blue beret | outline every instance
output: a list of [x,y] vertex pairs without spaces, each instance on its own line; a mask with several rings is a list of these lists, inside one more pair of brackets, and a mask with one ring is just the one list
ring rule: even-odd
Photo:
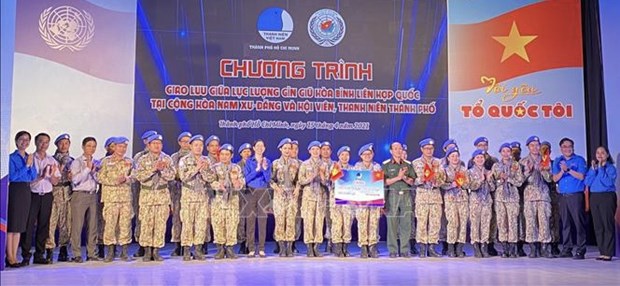
[[129,139],[125,137],[121,136],[117,137],[114,137],[113,142],[111,143],[118,144],[127,144],[129,143]]
[[530,144],[530,143],[535,141],[539,143],[540,143],[540,140],[538,136],[530,136],[526,141],[526,146]]
[[142,140],[148,139],[150,136],[158,134],[157,132],[153,130],[149,130],[149,131],[144,132],[141,137]]
[[278,149],[287,144],[292,144],[292,140],[289,138],[285,138],[281,140],[278,144],[278,146],[277,144]]
[[520,148],[520,143],[516,141],[515,141],[511,143],[510,144],[511,148]]
[[183,132],[177,137],[177,141],[179,141],[184,137],[190,137],[191,140],[192,134],[189,132]]
[[241,145],[238,150],[238,153],[240,153],[244,150],[246,149],[250,149],[252,148],[251,144],[247,143],[245,143]]
[[210,142],[214,141],[217,141],[219,143],[220,141],[219,137],[215,135],[210,135],[212,136],[209,136],[205,142],[206,145],[207,143],[207,146]]
[[548,145],[546,146],[551,147],[551,143],[547,141],[544,141],[540,144],[543,145]]
[[446,152],[446,157],[450,156],[451,154],[456,152],[460,154],[460,149],[459,151],[458,147],[453,147],[449,148]]
[[337,156],[341,156],[339,155],[344,152],[348,152],[350,154],[351,149],[350,147],[345,145],[345,146],[340,147],[337,152]]
[[291,144],[293,145],[297,145],[298,147],[299,143],[297,140],[291,140]]
[[474,146],[477,146],[478,144],[483,142],[488,144],[488,138],[484,137],[478,137],[474,142]]
[[64,139],[70,140],[70,135],[66,133],[64,133],[60,135],[54,140],[54,144],[58,144],[58,142]]
[[443,150],[447,150],[448,145],[451,145],[452,144],[456,146],[457,145],[456,140],[452,139],[447,139],[443,144],[442,148]]
[[472,158],[474,158],[479,155],[484,155],[487,153],[483,150],[477,149],[472,153]]
[[115,143],[116,139],[116,137],[110,137],[106,139],[104,143],[104,148],[108,148],[111,144]]
[[364,145],[358,150],[358,156],[360,156],[366,151],[372,151],[374,154],[373,144],[371,143]]
[[318,141],[311,141],[308,145],[307,149],[309,150],[313,147],[319,147],[319,148],[321,147],[321,143]]
[[407,151],[408,148],[406,144],[400,144],[402,145],[402,149],[405,151]]
[[419,142],[419,146],[422,147],[426,146],[427,145],[434,145],[435,143],[435,141],[431,138],[426,138]]
[[321,149],[322,147],[327,146],[331,148],[331,143],[328,141],[324,141],[321,143],[320,144]]
[[195,135],[191,137],[189,143],[191,144],[192,142],[197,140],[205,142],[204,141],[204,136],[197,134],[199,135]]
[[504,143],[500,146],[499,151],[499,152],[503,151],[501,150],[505,148],[511,149],[511,144],[509,143]]
[[155,140],[158,140],[163,142],[163,136],[159,134],[155,134],[153,135],[152,135],[146,139],[148,144],[149,143],[150,143]]
[[226,150],[232,153],[233,153],[234,147],[230,144],[223,144],[219,149],[220,152],[224,150]]

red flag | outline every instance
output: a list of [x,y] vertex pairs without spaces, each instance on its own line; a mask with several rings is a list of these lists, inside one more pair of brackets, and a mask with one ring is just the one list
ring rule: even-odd
[[372,182],[380,181],[384,180],[384,172],[382,171],[373,171],[372,174]]
[[339,179],[344,176],[344,174],[339,164],[335,164],[332,170],[330,175],[330,179],[333,181],[335,181]]
[[431,181],[434,176],[434,174],[435,174],[433,169],[429,164],[425,164],[424,169],[423,178],[425,182]]
[[457,186],[458,187],[462,187],[465,183],[467,179],[464,172],[458,171],[455,175],[455,182]]

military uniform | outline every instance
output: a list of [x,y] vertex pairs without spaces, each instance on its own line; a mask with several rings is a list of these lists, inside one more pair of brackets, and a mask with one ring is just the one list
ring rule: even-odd
[[[170,156],[164,153],[156,154],[149,152],[138,159],[133,175],[141,184],[139,202],[140,209],[139,218],[141,223],[139,244],[145,248],[145,253],[144,260],[148,261],[151,257],[149,250],[153,248],[152,259],[161,260],[159,253],[159,249],[163,247],[165,243],[166,222],[169,216],[171,201],[168,186],[169,181],[174,180],[176,172],[173,162]],[[166,165],[160,172],[156,168],[156,164],[161,161]]]
[[[106,261],[111,261],[113,257],[113,245],[120,245],[123,247],[121,255],[121,259],[128,260],[127,251],[128,244],[131,243],[131,221],[133,217],[131,183],[129,176],[132,169],[133,163],[131,159],[126,157],[122,158],[113,155],[104,158],[101,163],[101,168],[98,173],[98,179],[102,186],[101,194],[101,201],[103,204],[103,214],[105,225],[103,236],[103,244],[108,245],[108,256],[106,256]],[[119,178],[125,178],[124,182],[119,182]]]
[[[302,192],[302,196],[301,215],[303,219],[304,235],[304,243],[309,246],[309,254],[314,254],[314,256],[321,256],[318,252],[318,245],[323,242],[323,227],[325,215],[327,197],[324,190],[328,185],[328,173],[329,167],[326,162],[318,158],[310,158],[301,164],[298,176],[300,185]],[[323,177],[319,176],[322,172]],[[316,147],[320,146],[317,143]]]
[[[512,160],[508,162],[501,161],[493,165],[492,170],[493,177],[495,181],[496,187],[495,209],[497,217],[497,222],[499,234],[499,241],[502,242],[504,249],[503,257],[517,257],[516,248],[516,244],[518,240],[519,195],[518,187],[522,185],[523,181],[523,174],[520,166],[518,162]],[[507,180],[501,180],[500,175],[503,173],[507,175]],[[499,149],[508,148],[505,144]]]
[[[180,179],[180,175],[178,169],[180,159],[186,156],[191,152],[181,149],[170,156],[173,162],[173,166],[177,169],[177,175],[174,180],[169,182],[170,195],[172,204],[172,218],[171,239],[170,241],[177,244],[181,242],[182,222],[180,214],[181,210],[182,183]],[[175,249],[172,254],[175,255],[179,255],[180,249]],[[191,136],[192,134],[184,136]],[[180,135],[184,135],[183,133]]]
[[70,206],[71,182],[69,178],[70,170],[70,166],[73,159],[68,153],[65,154],[57,152],[53,157],[57,160],[60,167],[61,177],[58,183],[53,186],[53,192],[52,190],[53,199],[52,208],[50,217],[49,234],[48,238],[46,242],[45,249],[52,250],[56,247],[55,234],[58,228],[58,245],[61,247],[58,259],[60,261],[67,261],[68,257],[67,247],[70,241],[71,227],[71,210]]
[[[300,162],[292,158],[284,158],[282,157],[273,161],[270,186],[274,189],[274,194],[273,207],[275,222],[274,238],[280,244],[285,243],[286,250],[285,255],[292,256],[292,244],[295,240],[295,221],[298,210],[298,203],[299,192],[296,187],[298,171],[300,168]],[[277,187],[282,191],[276,191]]]
[[[132,198],[134,198],[132,201],[132,206],[134,213],[135,217],[134,234],[134,238],[137,243],[140,239],[140,229],[141,225],[140,221],[139,212],[140,182],[136,180],[134,180],[131,185],[132,193]],[[138,162],[141,157],[148,153],[148,149],[144,149],[134,155],[133,160],[134,164],[134,168],[137,167],[134,163]]]
[[[362,257],[365,258],[364,252],[368,253],[372,253],[372,256],[377,257],[378,255],[377,244],[379,241],[379,224],[381,213],[381,207],[367,206],[360,205],[354,207],[355,217],[357,221],[358,239],[358,245],[362,250]],[[372,162],[370,166],[366,167],[363,162],[357,162],[352,169],[357,170],[383,171],[382,166],[375,162]]]
[[[411,162],[416,175],[415,183],[416,189],[416,206],[417,232],[416,237],[418,241],[423,247],[421,251],[422,256],[426,255],[426,247],[429,247],[429,253],[433,256],[437,256],[433,249],[439,240],[439,232],[441,225],[442,208],[443,200],[441,196],[440,186],[442,185],[445,179],[445,174],[440,165],[440,160],[433,157],[429,161],[421,157]],[[435,175],[427,181],[425,179],[425,169],[431,170]]]
[[[218,163],[213,166],[212,177],[207,180],[212,182],[211,187],[215,190],[216,194],[211,206],[211,215],[214,234],[214,241],[218,246],[218,252],[222,252],[225,247],[226,254],[230,259],[235,257],[232,253],[232,248],[237,242],[237,230],[239,219],[239,193],[245,185],[245,181],[242,170],[237,164],[231,163],[226,164],[222,163]],[[220,189],[223,185],[226,191]],[[217,255],[216,258],[224,258]],[[231,154],[234,151],[230,150]]]
[[193,154],[188,154],[179,160],[178,174],[182,185],[180,201],[180,219],[182,223],[181,238],[181,244],[184,248],[183,255],[185,261],[190,259],[189,248],[195,245],[196,258],[200,260],[204,259],[203,245],[205,241],[207,220],[210,215],[209,202],[209,198],[206,187],[214,177],[212,171],[211,166],[206,166],[201,169],[198,167],[199,161],[208,162],[208,158],[204,156],[197,157]]
[[[329,203],[329,194],[333,192],[333,185],[331,180],[328,180],[326,185],[321,186],[326,194],[325,199],[326,201],[325,206],[325,231],[324,238],[328,241],[326,247],[326,252],[332,252],[331,245],[332,245],[331,236],[332,238],[331,231],[332,227],[331,214],[331,206]],[[328,168],[328,173],[333,167],[334,161],[330,158],[323,158],[321,155],[321,159],[327,164]],[[323,141],[320,146],[322,150],[323,147],[329,147],[331,151],[331,143],[327,141]]]
[[[469,183],[467,176],[467,169],[460,164],[456,166],[450,165],[446,166],[444,170],[446,174],[446,181],[442,187],[445,191],[444,198],[446,218],[448,222],[447,229],[447,242],[450,246],[448,252],[452,256],[464,257],[462,249],[466,241],[467,225],[469,215],[468,194],[466,188]],[[448,156],[452,152],[459,152],[452,149],[447,151]],[[456,188],[452,183],[457,183]],[[456,182],[461,179],[460,183]]]
[[[495,188],[495,183],[487,181],[487,173],[490,172],[483,167],[473,166],[468,170],[469,184],[469,191],[470,233],[470,240],[474,247],[475,253],[477,257],[488,257],[488,250],[489,235],[493,210],[493,200],[491,195]],[[485,153],[480,152],[480,156]]]

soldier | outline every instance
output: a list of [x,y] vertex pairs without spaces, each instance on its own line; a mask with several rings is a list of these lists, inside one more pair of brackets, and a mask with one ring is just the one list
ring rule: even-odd
[[207,193],[206,185],[212,182],[207,180],[212,178],[210,162],[207,157],[202,155],[204,146],[204,137],[201,135],[195,135],[190,138],[189,142],[191,150],[190,154],[182,157],[179,161],[178,174],[182,184],[180,203],[180,212],[182,224],[181,239],[181,244],[183,248],[183,260],[187,261],[191,260],[191,247],[195,245],[196,260],[204,260],[205,256],[203,245],[206,233],[206,221],[210,214],[209,205],[209,197]]
[[469,184],[469,180],[467,174],[467,170],[459,158],[460,154],[458,147],[454,146],[448,149],[446,153],[446,157],[448,164],[444,168],[446,175],[445,183],[442,187],[445,191],[444,197],[445,207],[445,216],[448,222],[447,229],[447,238],[448,248],[447,252],[449,257],[466,257],[463,251],[463,247],[466,241],[468,214],[469,210],[467,188]]
[[[474,142],[475,149],[481,150],[485,152],[485,159],[484,166],[486,170],[490,171],[493,165],[499,161],[488,153],[489,143],[488,139],[485,137],[478,137]],[[497,256],[498,254],[494,246],[497,236],[496,212],[492,212],[489,241],[487,250],[490,256]],[[470,169],[474,164],[473,159],[470,159],[467,165]],[[495,192],[492,192],[491,195],[492,199],[495,200]]]
[[[209,161],[209,165],[213,166],[219,162],[220,146],[220,138],[215,135],[210,135],[205,141],[206,146],[208,151],[207,157]],[[208,253],[208,242],[212,241],[211,228],[211,216],[207,216],[207,221],[204,247],[205,249],[204,253]],[[211,205],[215,197],[215,190],[211,186],[211,184],[207,184],[207,193],[210,199],[208,203]],[[213,207],[210,207],[211,212]]]
[[485,151],[478,149],[473,152],[472,157],[474,164],[468,171],[469,179],[469,188],[470,192],[469,199],[470,221],[470,239],[474,249],[475,257],[479,258],[482,257],[487,258],[490,256],[488,252],[488,246],[490,226],[493,209],[493,201],[491,194],[495,189],[495,185],[491,177],[491,172],[484,167],[485,157]]
[[55,234],[58,228],[58,244],[60,247],[58,258],[58,262],[64,262],[69,260],[67,248],[70,241],[70,227],[71,223],[70,218],[71,216],[69,203],[70,201],[71,188],[70,165],[74,158],[69,155],[70,142],[71,143],[69,134],[61,134],[55,139],[54,143],[57,148],[53,157],[58,161],[61,176],[58,184],[54,185],[52,193],[53,197],[53,201],[50,219],[50,229],[49,236],[46,242],[47,256],[48,263],[51,264],[52,260],[53,251],[56,246]]
[[495,180],[496,190],[495,206],[499,236],[499,240],[502,244],[503,248],[502,258],[510,257],[517,258],[518,256],[517,252],[518,230],[519,204],[519,194],[517,188],[521,186],[523,182],[523,175],[522,170],[518,162],[513,159],[511,152],[511,147],[509,143],[503,143],[500,147],[501,160],[493,165],[492,169],[493,179]]
[[[237,239],[240,244],[238,254],[248,254],[249,250],[246,244],[246,223],[247,219],[244,213],[247,203],[248,189],[246,184],[240,193],[240,211],[241,217],[239,221],[238,228],[238,232]],[[239,147],[238,152],[241,158],[237,163],[243,171],[247,161],[252,155],[252,145],[248,143],[244,143]]]
[[[444,211],[441,218],[441,227],[439,233],[439,240],[442,245],[442,255],[446,255],[448,253],[447,230],[448,221],[446,217],[446,212]],[[448,138],[443,144],[442,147],[444,154],[450,149],[454,147],[458,147],[455,139]],[[446,155],[441,158],[441,166],[444,168],[449,165],[449,162]],[[445,190],[441,187],[442,197],[446,196],[445,195]]]
[[[335,190],[329,191],[329,202],[331,210],[331,219],[332,223],[331,228],[331,236],[334,250],[334,254],[338,257],[344,257],[349,256],[348,246],[351,241],[351,231],[353,212],[351,206],[345,204],[341,205],[336,205]],[[337,150],[338,162],[334,163],[330,172],[331,175],[339,173],[342,170],[347,170],[353,167],[349,164],[351,147],[347,146],[343,146]]]
[[103,242],[108,247],[108,251],[103,262],[111,262],[114,257],[114,245],[120,245],[122,248],[120,256],[121,260],[125,261],[129,261],[128,250],[128,246],[131,241],[131,221],[133,217],[132,203],[131,180],[130,174],[132,169],[133,163],[131,159],[125,156],[129,139],[122,137],[113,138],[114,146],[114,153],[104,158],[101,163],[101,168],[97,175],[98,179],[102,186],[101,193],[101,200],[103,204],[103,215],[105,223]]
[[97,190],[98,186],[95,176],[101,163],[93,158],[97,144],[96,139],[92,137],[85,137],[82,142],[83,155],[75,159],[71,164],[71,168],[72,192],[70,204],[71,208],[71,242],[73,257],[72,261],[80,264],[83,260],[81,253],[81,238],[85,217],[88,217],[87,226],[87,259],[91,261],[101,261],[96,253],[97,231],[97,217],[98,199]]
[[[525,184],[518,188],[520,200],[519,205],[519,213],[518,226],[519,240],[517,244],[517,252],[518,256],[522,257],[526,255],[523,249],[525,238],[525,227],[524,204],[524,194]],[[517,162],[521,161],[521,156],[522,150],[519,142],[514,141],[510,143],[513,160]]]
[[162,151],[163,143],[163,137],[158,134],[150,136],[147,140],[148,153],[140,157],[136,163],[136,168],[133,170],[132,177],[139,181],[141,186],[140,197],[139,197],[141,229],[140,245],[144,248],[145,253],[143,259],[146,262],[153,260],[158,261],[163,261],[163,258],[159,255],[159,250],[165,245],[164,241],[167,221],[171,210],[171,201],[168,186],[169,182],[175,178],[176,171],[171,157]]
[[207,181],[214,181],[210,184],[216,193],[215,197],[212,203],[211,214],[213,220],[214,240],[218,249],[214,259],[231,258],[236,258],[233,248],[237,241],[237,229],[239,218],[239,191],[244,187],[245,183],[243,172],[239,166],[231,162],[232,157],[234,153],[233,148],[230,144],[225,144],[220,147],[219,160],[221,161],[213,166],[212,175]]
[[441,256],[435,249],[439,239],[439,231],[441,222],[442,208],[443,201],[439,187],[444,183],[445,175],[441,167],[441,161],[437,158],[433,157],[435,140],[429,138],[422,140],[419,144],[422,152],[422,156],[412,162],[413,168],[415,172],[416,200],[417,238],[421,244],[420,258],[428,256],[435,257]]
[[552,176],[550,172],[551,165],[543,163],[540,151],[540,139],[536,136],[532,136],[527,139],[526,144],[529,150],[528,156],[519,160],[524,172],[525,187],[524,192],[524,208],[526,223],[526,242],[530,244],[530,251],[529,258],[535,258],[541,256],[549,258],[553,258],[550,245],[551,237],[549,226],[549,221],[551,214],[551,201],[547,184],[552,181]]
[[[141,223],[140,225],[139,207],[140,187],[140,182],[136,180],[133,180],[132,185],[132,205],[135,217],[134,236],[135,241],[139,243]],[[149,152],[147,145],[147,139],[151,136],[157,134],[157,131],[150,130],[143,133],[141,137],[144,145],[144,149],[135,154],[133,158],[134,168],[136,167],[135,163],[138,162],[139,158]],[[140,244],[138,251],[132,256],[137,257],[144,257],[144,248]]]
[[[355,206],[355,216],[357,220],[358,238],[358,245],[361,249],[360,258],[368,258],[369,256],[373,258],[378,258],[379,254],[377,244],[379,241],[379,222],[381,214],[381,207],[366,205]],[[361,159],[361,161],[357,162],[352,169],[359,170],[383,171],[383,167],[373,160],[374,158],[374,144],[365,144],[358,151],[358,155]],[[383,164],[393,164],[392,160],[390,160]]]
[[299,190],[296,186],[298,177],[298,171],[300,167],[299,161],[291,157],[292,140],[288,138],[284,138],[279,142],[278,147],[281,153],[281,157],[273,161],[270,185],[274,192],[274,197],[273,204],[275,223],[274,237],[280,249],[280,256],[292,257],[294,256],[292,247],[295,240],[295,220],[297,215]]
[[[301,191],[302,191],[298,181],[296,186],[298,194],[299,192],[297,203],[297,211],[295,223],[295,241],[293,241],[292,249],[294,253],[298,253],[296,246],[296,241],[300,239],[303,226],[301,215],[301,202],[302,196]],[[291,140],[291,151],[290,158],[296,160],[301,166],[302,161],[300,160],[298,155],[299,153],[299,142],[296,140]],[[277,249],[277,244],[276,247]]]
[[307,247],[307,257],[320,257],[323,255],[319,252],[318,247],[323,241],[323,227],[326,205],[326,195],[324,190],[328,185],[328,164],[320,158],[321,148],[321,143],[317,141],[311,141],[307,148],[311,157],[301,164],[299,172],[299,184],[302,189],[302,203],[301,210],[304,227],[304,242]]
[[[547,183],[549,190],[550,197],[551,201],[551,209],[550,226],[549,226],[551,234],[551,249],[552,255],[556,256],[560,254],[559,246],[560,240],[560,231],[561,223],[560,225],[559,202],[559,193],[557,192],[556,183],[552,181]],[[551,143],[547,141],[543,141],[541,144],[540,151],[542,157],[542,161],[553,166],[553,160],[551,156],[552,151],[551,147]]]
[[247,234],[247,243],[249,250],[249,257],[255,256],[255,231],[256,221],[258,221],[258,236],[259,244],[258,255],[263,258],[266,257],[265,248],[267,214],[265,210],[268,206],[270,202],[269,192],[268,191],[271,178],[271,162],[268,158],[264,157],[265,145],[264,140],[258,139],[253,144],[254,156],[248,159],[243,170],[246,184],[249,191],[247,196],[248,202],[244,211],[247,222],[248,229]]
[[[409,228],[411,225],[411,205],[410,194],[415,176],[412,166],[408,163],[402,160],[402,145],[398,142],[393,142],[390,146],[390,152],[392,155],[392,159],[381,167],[385,174],[386,197],[387,203],[386,203],[388,230],[388,243],[389,257],[394,258],[400,254],[401,257],[410,257],[409,235],[411,231]],[[401,234],[400,249],[397,240],[399,232]],[[372,257],[376,247],[370,249]]]
[[[172,204],[172,217],[171,240],[175,245],[175,249],[172,251],[171,256],[178,256],[182,255],[181,240],[182,222],[180,216],[181,202],[180,204],[182,183],[179,177],[179,173],[177,172],[175,179],[169,182],[169,186]],[[187,156],[190,152],[190,145],[189,141],[192,136],[191,132],[183,132],[176,138],[179,145],[179,150],[171,155],[174,168],[178,169],[179,162],[181,158]]]
[[[104,204],[103,204],[101,188],[102,189],[100,182],[98,186],[99,191],[97,194],[97,249],[98,257],[103,260],[105,256],[104,248],[105,250],[104,237],[105,221],[103,213]],[[114,153],[114,148],[116,137],[110,137],[105,140],[104,147],[106,151],[105,156],[98,161],[101,162],[104,158],[109,156]]]
[[[326,201],[325,216],[325,226],[326,224],[325,236],[324,236],[327,241],[324,252],[332,253],[331,228],[331,208],[328,202]],[[331,158],[332,151],[331,147],[331,143],[327,141],[322,141],[320,148],[321,158],[328,166],[328,171],[331,170],[333,163],[334,163]],[[327,185],[323,187],[324,193],[328,194],[333,191],[332,181],[328,180]],[[326,194],[325,199],[328,200],[330,197]]]

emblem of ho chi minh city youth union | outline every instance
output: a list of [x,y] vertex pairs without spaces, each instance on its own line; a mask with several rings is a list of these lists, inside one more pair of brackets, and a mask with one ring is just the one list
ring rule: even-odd
[[90,43],[94,35],[95,26],[93,18],[87,11],[78,9],[71,6],[61,6],[56,8],[50,7],[46,9],[40,14],[39,23],[39,31],[42,38],[49,47],[59,50],[67,49],[73,52],[82,50]]

